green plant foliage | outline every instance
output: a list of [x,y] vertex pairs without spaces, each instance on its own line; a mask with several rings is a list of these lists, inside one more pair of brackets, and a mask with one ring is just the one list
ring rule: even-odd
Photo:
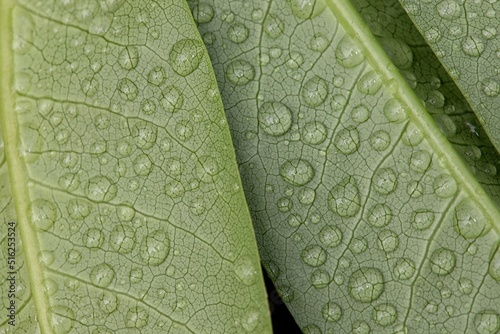
[[[2,215],[1,270],[3,315],[0,324],[1,333],[215,333],[272,332],[255,238],[240,181],[230,135],[210,61],[186,3],[177,1],[19,1],[0,2],[1,115],[2,141],[0,178]],[[6,268],[8,239],[4,237],[8,221],[17,222],[16,263],[13,284]],[[17,314],[13,326],[6,314],[11,301],[15,301]],[[6,298],[12,283],[15,296]]]
[[[233,137],[245,191],[253,218],[262,260],[282,297],[305,333],[496,333],[500,327],[500,285],[498,271],[499,212],[496,205],[499,196],[498,156],[465,99],[402,10],[395,2],[357,1],[268,1],[246,2],[239,1],[202,0],[191,1],[190,5],[212,59]],[[478,83],[472,76],[469,83]]]

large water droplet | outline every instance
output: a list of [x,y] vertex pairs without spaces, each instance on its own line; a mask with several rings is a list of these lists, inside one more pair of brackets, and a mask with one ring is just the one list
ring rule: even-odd
[[382,168],[377,170],[373,178],[373,186],[376,191],[381,194],[386,195],[392,193],[396,189],[398,182],[397,177],[395,171],[391,168]]
[[474,318],[474,324],[478,333],[481,334],[494,334],[499,332],[500,328],[500,315],[496,311],[492,310],[486,310],[478,313]]
[[226,72],[226,76],[229,81],[238,86],[242,86],[247,84],[254,79],[255,75],[255,68],[248,62],[244,60],[239,59],[232,62],[227,66]]
[[384,279],[381,271],[376,268],[362,267],[356,271],[350,276],[348,284],[349,293],[355,300],[360,302],[369,303],[379,298],[384,290]]
[[411,259],[405,258],[400,258],[396,263],[393,270],[395,277],[401,280],[406,280],[411,278],[414,274],[416,270],[416,268],[415,264]]
[[290,109],[286,106],[278,102],[265,102],[259,109],[258,117],[260,126],[268,135],[275,136],[279,136],[284,134],[290,129],[292,122],[292,115]]
[[431,269],[435,274],[440,275],[444,275],[448,274],[455,268],[456,260],[454,253],[450,250],[443,248],[439,248],[434,250],[430,258]]
[[135,233],[133,229],[128,226],[123,224],[119,224],[114,227],[110,234],[110,244],[112,248],[116,251],[121,254],[127,254],[131,252],[135,246]]
[[47,230],[51,228],[56,220],[57,216],[56,206],[51,202],[46,200],[40,199],[35,199],[31,204],[31,218],[33,223],[37,229],[43,230]]
[[328,302],[330,303],[325,304],[322,309],[322,315],[325,320],[331,322],[337,322],[342,316],[342,310],[340,306],[336,303],[332,302]]
[[113,268],[109,264],[105,263],[102,263],[97,265],[91,270],[90,275],[90,279],[93,284],[100,287],[105,288],[111,284],[115,277],[115,272]]
[[352,68],[362,63],[364,59],[363,53],[359,47],[354,43],[350,37],[346,35],[340,41],[336,50],[336,57],[340,64],[348,68]]
[[307,247],[301,252],[301,258],[304,263],[308,265],[313,267],[317,267],[325,263],[327,256],[327,254],[325,250],[319,246],[315,245],[311,245]]
[[438,176],[434,180],[433,184],[433,188],[437,196],[443,198],[448,198],[452,196],[457,192],[458,188],[457,182],[455,180],[451,175],[447,174],[442,174]]
[[314,76],[305,83],[302,88],[301,91],[302,102],[306,105],[310,107],[317,107],[325,102],[328,92],[328,85],[325,80],[317,76]]
[[167,257],[169,253],[170,249],[170,241],[168,236],[166,232],[162,230],[158,230],[152,232],[145,237],[141,244],[140,251],[140,255],[142,260],[147,264],[151,266],[157,266],[163,263]]
[[358,130],[354,126],[350,126],[341,130],[337,133],[334,139],[334,144],[337,149],[344,154],[348,155],[353,153],[357,151],[360,145],[360,139]]
[[396,308],[393,305],[389,304],[382,304],[375,306],[372,316],[374,321],[379,325],[383,327],[389,326],[395,322],[398,316]]
[[437,10],[439,15],[440,16],[445,19],[452,19],[460,17],[461,13],[461,6],[454,0],[444,0],[439,3],[436,7]]
[[199,3],[193,8],[192,13],[195,20],[198,24],[202,24],[210,22],[213,19],[214,13],[212,6],[206,3]]
[[454,221],[454,227],[457,232],[465,238],[469,239],[473,238],[477,238],[488,232],[491,228],[491,226],[484,215],[482,209],[478,205],[478,203],[468,198],[461,201],[455,208]]
[[361,203],[359,191],[358,187],[354,178],[352,177],[345,177],[340,183],[333,187],[330,192],[328,204],[330,209],[337,214],[342,217],[352,217],[358,213],[361,207]]
[[283,179],[293,185],[300,186],[304,185],[311,181],[315,174],[314,170],[309,162],[305,160],[301,159],[293,159],[284,163],[280,168],[280,174]]
[[170,63],[174,71],[178,74],[182,76],[187,76],[198,68],[202,58],[204,54],[204,47],[202,43],[196,40],[188,39],[182,39],[174,44],[169,54]]

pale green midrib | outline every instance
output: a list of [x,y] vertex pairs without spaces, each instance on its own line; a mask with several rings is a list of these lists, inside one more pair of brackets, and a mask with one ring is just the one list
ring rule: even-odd
[[41,332],[45,334],[53,333],[48,316],[49,302],[43,288],[44,273],[38,258],[39,245],[35,230],[31,226],[28,215],[29,209],[29,192],[27,186],[28,177],[26,167],[23,160],[20,156],[19,125],[14,109],[14,101],[12,89],[13,85],[13,72],[14,64],[12,55],[11,38],[12,27],[11,14],[14,4],[12,0],[0,0],[0,97],[1,101],[0,110],[0,125],[2,129],[5,153],[9,174],[13,201],[15,206],[20,233],[19,234],[22,241],[26,267],[28,272],[31,294],[33,298],[38,324]]
[[[433,148],[441,163],[455,178],[464,191],[477,200],[483,208],[487,217],[496,233],[500,236],[500,221],[494,219],[500,217],[500,211],[479,183],[465,163],[445,137],[437,128],[434,122],[416,95],[397,70],[391,71],[386,66],[392,63],[356,10],[348,0],[325,0],[328,6],[348,34],[361,49],[367,60],[387,85],[389,81],[396,82],[399,88],[394,95],[408,106],[410,119],[424,132],[424,136],[428,139],[429,144],[434,143]],[[370,47],[369,51],[366,46]]]

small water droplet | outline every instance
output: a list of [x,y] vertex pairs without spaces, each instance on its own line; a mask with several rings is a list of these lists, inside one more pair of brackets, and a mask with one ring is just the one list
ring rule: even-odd
[[51,228],[56,220],[57,216],[57,212],[56,207],[53,203],[47,200],[37,199],[32,202],[30,206],[31,216],[31,220],[32,224],[34,224],[37,229],[43,230],[47,230]]
[[152,147],[155,143],[157,138],[157,127],[153,124],[148,122],[142,121],[137,121],[134,125],[131,130],[131,135],[135,142],[138,147],[142,149],[148,149]]
[[301,67],[304,62],[304,60],[302,54],[298,52],[292,51],[294,52],[290,52],[290,58],[287,60],[286,65],[291,69],[297,69]]
[[389,133],[383,130],[378,130],[371,134],[369,138],[370,145],[377,151],[382,151],[386,150],[389,146],[391,142],[391,139]]
[[135,172],[137,176],[145,176],[149,175],[153,167],[152,163],[148,156],[144,154],[140,154],[135,158],[134,163],[134,172]]
[[484,52],[485,48],[484,42],[483,41],[480,37],[474,36],[467,36],[462,42],[462,49],[466,55],[473,57],[478,57]]
[[118,57],[118,61],[121,67],[127,70],[131,70],[137,67],[139,59],[139,51],[137,47],[134,46],[123,48]]
[[193,8],[192,13],[195,20],[198,24],[203,24],[208,23],[213,19],[214,13],[212,6],[206,3],[199,3]]
[[249,31],[247,27],[243,24],[239,23],[235,23],[228,28],[227,35],[229,39],[233,42],[238,44],[242,43],[246,41],[249,35]]
[[421,173],[425,173],[428,169],[430,167],[431,161],[431,156],[429,152],[424,150],[417,150],[419,151],[412,152],[412,154],[410,160],[410,167],[413,171]]
[[382,230],[378,235],[378,243],[379,247],[387,253],[395,251],[398,247],[399,243],[399,239],[396,233],[390,230],[385,229],[387,230]]
[[435,274],[440,275],[444,275],[448,274],[455,268],[456,260],[455,254],[451,251],[447,249],[443,248],[439,248],[434,250],[430,258],[431,269]]
[[369,326],[366,322],[357,320],[352,324],[352,334],[368,334],[372,331],[371,330]]
[[330,210],[336,213],[342,217],[352,217],[356,215],[359,211],[361,207],[361,203],[359,191],[358,187],[354,178],[352,177],[345,177],[340,183],[333,187],[329,194],[329,198],[328,202]]
[[346,35],[342,38],[337,47],[336,52],[336,57],[339,63],[347,68],[352,68],[357,66],[364,61],[364,57],[363,53],[359,47],[354,43],[350,37]]
[[116,225],[113,229],[110,234],[110,244],[112,248],[116,251],[121,254],[128,254],[134,249],[135,245],[135,233],[133,229],[126,225],[120,224],[121,225]]
[[405,121],[407,118],[406,109],[398,100],[393,98],[389,100],[385,103],[384,108],[383,110],[384,114],[389,121],[395,123],[399,123]]
[[489,97],[495,97],[499,95],[500,91],[500,83],[494,78],[490,78],[483,82],[482,87],[484,94],[485,94]]
[[444,0],[439,3],[436,7],[437,10],[439,15],[440,16],[445,19],[455,19],[461,16],[461,11],[462,7],[454,0]]
[[357,87],[358,91],[365,94],[372,95],[376,94],[379,90],[382,84],[382,81],[379,75],[374,71],[370,71],[366,73],[358,80],[357,85]]
[[75,313],[69,308],[65,306],[61,305],[56,305],[51,307],[50,306],[49,314],[51,314],[51,321],[52,329],[55,334],[63,334],[70,333],[74,326]]
[[428,228],[434,223],[435,219],[435,213],[431,211],[425,210],[418,210],[413,213],[412,225],[415,229],[420,230],[424,230]]
[[113,281],[115,277],[115,272],[113,268],[109,264],[105,263],[102,263],[97,265],[91,270],[90,275],[90,279],[93,284],[100,287],[105,288],[109,286]]
[[147,310],[140,306],[135,306],[137,307],[132,307],[128,309],[125,315],[124,322],[124,323],[127,328],[137,328],[139,329],[144,327],[148,324],[149,314]]
[[284,163],[280,168],[280,174],[283,179],[289,183],[293,185],[300,186],[304,185],[311,181],[315,174],[314,170],[309,162],[305,160],[299,159],[293,159]]
[[382,304],[375,306],[373,312],[372,316],[374,321],[379,325],[383,327],[385,327],[393,324],[396,320],[398,316],[397,310],[396,309],[393,305],[386,303],[387,304]]
[[337,95],[332,96],[330,103],[330,107],[334,110],[339,110],[343,109],[346,105],[347,104],[347,100],[345,96],[340,94],[335,94]]
[[322,1],[310,0],[291,0],[290,3],[292,10],[293,14],[299,19],[307,19],[312,18],[320,14],[326,8],[326,4]]
[[322,309],[322,315],[325,320],[331,322],[337,322],[342,316],[342,311],[341,307],[337,304],[333,302],[328,302],[330,303],[325,304]]
[[[97,79],[91,78],[87,78],[82,81],[81,87],[84,94],[88,96],[88,97],[92,97],[98,92],[99,88],[99,83]],[[17,75],[16,77],[19,81],[21,78]],[[19,91],[22,93],[26,93],[28,92]],[[29,89],[29,88],[30,87],[26,88]]]
[[349,245],[349,249],[355,254],[359,254],[363,252],[367,249],[368,245],[368,244],[365,238],[353,238],[350,243]]
[[392,210],[387,205],[383,204],[376,204],[369,209],[368,219],[367,219],[369,224],[373,226],[378,228],[383,227],[387,225],[391,222],[393,216],[392,214]]
[[306,187],[305,187],[299,192],[298,196],[299,202],[305,205],[309,205],[313,203],[315,199],[316,195],[316,193],[314,189]]
[[320,240],[322,244],[328,247],[335,247],[339,245],[342,241],[342,232],[336,227],[331,226],[327,225],[321,230],[320,235]]
[[454,230],[465,238],[470,239],[478,238],[488,232],[491,228],[491,227],[478,204],[474,201],[468,198],[461,200],[455,208],[454,221]]
[[143,261],[148,265],[153,266],[157,266],[163,263],[166,259],[170,251],[170,241],[168,236],[166,232],[162,230],[156,230],[148,234],[143,240],[140,247],[140,256]]
[[275,39],[276,39],[282,35],[284,31],[285,27],[283,21],[276,16],[272,14],[266,16],[266,18],[264,22],[264,31],[270,38]]
[[423,139],[423,135],[419,128],[412,122],[410,122],[402,138],[403,143],[408,146],[412,146],[413,147],[418,145]]
[[265,102],[261,107],[258,114],[259,124],[266,134],[273,136],[279,136],[284,134],[290,129],[292,122],[292,117],[290,109],[286,106],[278,102]]
[[358,130],[354,126],[350,126],[346,128],[339,131],[336,135],[334,139],[334,144],[337,149],[342,153],[348,155],[353,153],[357,151],[360,145],[360,139]]
[[490,262],[489,269],[489,273],[491,277],[497,281],[500,281],[500,248],[498,248],[492,258]]
[[104,236],[102,232],[98,229],[94,228],[91,228],[87,230],[83,236],[83,243],[86,247],[91,248],[100,248],[102,245],[104,241]]
[[438,311],[438,305],[437,305],[433,302],[429,302],[425,307],[425,309],[424,309],[427,313],[434,314]]
[[120,91],[122,98],[132,101],[137,97],[138,93],[138,88],[134,82],[127,78],[126,78],[119,80],[118,86],[118,90]]
[[311,283],[316,289],[320,289],[324,288],[328,286],[331,280],[330,275],[326,271],[321,269],[317,269],[312,273],[311,278]]
[[382,168],[376,171],[373,180],[373,186],[376,191],[381,194],[386,195],[392,193],[396,188],[398,184],[398,180],[395,172],[392,168],[386,167],[388,168]]
[[304,263],[308,265],[313,267],[317,267],[325,263],[327,257],[327,253],[324,249],[317,245],[311,245],[307,247],[301,252],[301,258]]
[[255,68],[248,62],[244,60],[239,59],[232,62],[227,66],[226,73],[226,77],[229,81],[238,86],[243,86],[247,84],[254,79],[255,75]]
[[328,92],[328,85],[325,80],[317,76],[315,76],[310,79],[306,81],[301,90],[301,95],[302,99],[301,99],[304,104],[310,107],[317,107],[325,102]]
[[250,257],[241,256],[234,262],[234,270],[236,275],[240,281],[244,284],[248,286],[253,285],[256,281],[258,277],[258,272],[255,264]]
[[198,68],[203,57],[205,49],[202,43],[199,41],[191,39],[182,39],[174,44],[169,54],[170,63],[174,71],[178,74],[182,76],[186,76],[190,74]]
[[90,204],[86,201],[81,199],[75,198],[74,199],[70,199],[67,204],[67,211],[70,217],[76,220],[81,220],[85,218],[92,212],[92,208]]
[[362,105],[358,105],[353,108],[351,112],[351,116],[352,120],[358,123],[362,123],[366,122],[369,118],[370,116],[370,112],[366,106]]
[[326,50],[330,43],[328,39],[322,34],[320,33],[316,33],[311,39],[309,45],[311,50],[320,52],[324,52]]
[[348,287],[351,297],[360,302],[367,303],[373,302],[374,300],[378,299],[384,290],[384,279],[381,271],[376,268],[362,267],[353,273],[349,278]]

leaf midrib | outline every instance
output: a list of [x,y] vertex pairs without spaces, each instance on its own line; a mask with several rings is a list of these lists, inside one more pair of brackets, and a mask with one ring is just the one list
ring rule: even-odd
[[[369,29],[349,0],[325,0],[329,8],[334,14],[347,33],[362,51],[366,59],[383,80],[388,90],[388,85],[395,83],[399,89],[392,94],[408,107],[408,116],[422,131],[435,152],[440,164],[449,171],[468,195],[476,199],[483,208],[487,217],[496,233],[500,235],[500,221],[495,220],[495,217],[500,217],[500,210],[492,201],[465,163],[445,137],[440,131],[436,131],[436,125],[417,96],[410,87],[371,33]],[[392,72],[388,67],[393,68]]]
[[28,272],[31,296],[34,302],[37,322],[42,333],[52,333],[48,315],[49,304],[48,299],[42,288],[44,279],[44,273],[38,255],[40,249],[35,229],[30,223],[28,214],[30,199],[27,184],[29,179],[24,160],[21,156],[20,145],[19,123],[14,108],[14,94],[10,92],[14,90],[14,77],[13,73],[14,65],[12,54],[12,34],[13,29],[12,14],[14,3],[10,0],[2,0],[0,4],[0,96],[1,103],[0,108],[0,125],[3,137],[5,154],[7,163],[13,202],[14,202],[19,230],[19,236],[22,242],[25,264]]

